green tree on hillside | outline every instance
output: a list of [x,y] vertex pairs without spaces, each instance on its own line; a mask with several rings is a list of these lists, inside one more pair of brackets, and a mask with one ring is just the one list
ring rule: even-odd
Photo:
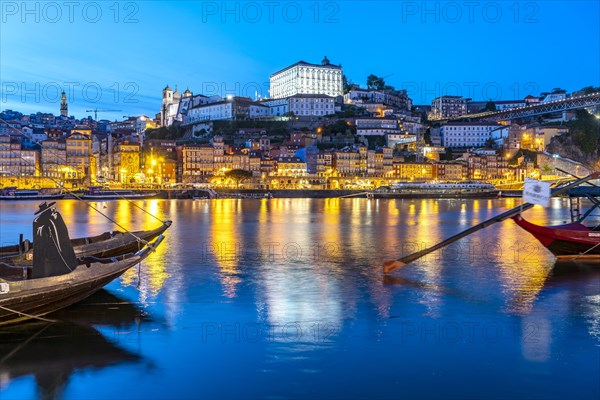
[[590,94],[600,92],[600,87],[588,86],[583,88],[580,91],[587,95],[588,94]]
[[591,154],[598,150],[600,143],[600,123],[597,118],[596,118],[584,109],[580,109],[576,111],[577,120],[571,122],[569,128],[569,133],[574,141],[581,149],[584,153]]
[[376,76],[377,75],[371,74],[367,77],[367,81],[366,84],[368,89],[382,90],[386,87],[384,78]]

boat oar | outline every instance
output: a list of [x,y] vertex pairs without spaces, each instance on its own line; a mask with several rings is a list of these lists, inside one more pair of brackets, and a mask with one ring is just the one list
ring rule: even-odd
[[[466,230],[440,242],[431,247],[408,255],[400,259],[385,262],[383,268],[384,274],[388,274],[405,265],[454,242],[477,231],[496,223],[507,219],[519,214],[523,211],[534,206],[530,203],[525,203],[521,205],[469,228]],[[579,179],[559,188],[552,189],[552,195],[557,195],[565,192],[572,188],[580,185],[590,180],[595,179],[600,176],[600,172],[595,172],[589,176]]]
[[[555,167],[556,170],[577,179],[581,179],[581,178],[577,176],[559,168]],[[588,182],[589,185],[596,187],[598,187],[599,186],[591,182]]]

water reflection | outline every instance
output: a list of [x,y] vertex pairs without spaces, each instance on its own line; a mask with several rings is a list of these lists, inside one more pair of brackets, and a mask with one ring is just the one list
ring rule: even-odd
[[[257,263],[257,307],[263,323],[287,333],[293,331],[296,336],[299,332],[306,339],[310,331],[314,336],[320,328],[326,327],[331,330],[339,330],[343,314],[341,300],[344,296],[341,292],[338,275],[342,272],[337,264],[330,262],[337,257],[336,252],[341,239],[340,225],[340,215],[341,199],[327,199],[321,207],[314,207],[312,201],[305,199],[301,203],[287,199],[274,199],[260,207],[258,220],[269,221],[269,225],[260,224],[255,232],[247,230],[243,233],[250,238],[259,237],[264,244],[269,243],[273,251],[266,257],[260,257]],[[272,336],[275,342],[290,340],[286,334]],[[294,348],[298,351],[307,349],[305,344]],[[315,220],[322,224],[318,229],[311,223]],[[355,214],[349,213],[351,219],[360,218]]]
[[94,325],[113,327],[113,332],[139,324],[142,320],[149,321],[148,316],[136,307],[111,293],[102,290],[79,304],[49,315],[51,319],[58,321],[54,323],[40,323],[36,322],[14,327],[4,328],[0,331],[0,388],[5,389],[13,380],[30,376],[34,378],[37,389],[37,397],[44,399],[56,399],[61,398],[73,375],[81,371],[93,371],[125,363],[140,363],[143,359],[140,355],[120,346],[115,338],[106,338]]
[[[139,336],[139,353],[159,364],[155,378],[134,393],[124,392],[123,397],[188,397],[200,388],[211,397],[290,397],[290,387],[305,387],[324,397],[394,397],[403,389],[410,398],[423,393],[422,376],[427,376],[431,397],[443,397],[463,377],[465,369],[474,371],[474,385],[458,390],[466,397],[498,391],[497,397],[506,397],[532,389],[542,397],[599,392],[590,385],[598,371],[596,355],[600,340],[600,277],[596,274],[563,274],[547,251],[511,221],[496,224],[417,261],[384,279],[381,269],[382,262],[422,249],[518,204],[519,199],[463,200],[340,199],[229,199],[198,201],[155,200],[138,203],[162,218],[175,221],[159,250],[148,258],[137,273],[135,269],[109,288],[141,303],[133,318],[125,316],[113,331],[135,331]],[[69,227],[78,237],[88,232],[95,234],[115,228],[79,203],[66,202]],[[108,202],[105,212],[130,229],[149,229],[160,223],[126,202]],[[31,226],[32,213],[19,205],[10,205],[12,211],[2,215],[2,234],[16,232],[21,223]],[[476,336],[471,342],[465,329],[461,341],[450,344],[439,331],[422,336],[421,328],[477,326]],[[544,224],[564,221],[565,213],[561,200],[553,202],[553,208],[528,210],[528,218]],[[154,335],[138,327],[146,323],[147,314],[164,315],[167,327]],[[382,370],[396,371],[401,360],[411,360],[408,368],[399,371],[398,381],[373,371],[373,365],[381,366]],[[99,316],[94,323],[110,345],[123,349]],[[481,334],[484,326],[501,329],[501,341],[493,341]],[[82,381],[85,385],[99,386],[112,376]],[[253,340],[254,327],[273,334]],[[240,326],[239,332],[223,332],[223,323],[229,328]],[[411,336],[402,330],[405,324],[417,330]],[[572,380],[578,377],[589,380],[587,387]],[[503,383],[516,376],[514,389]],[[573,372],[565,364],[585,367]],[[233,373],[241,385],[230,385]],[[558,382],[553,378],[557,372],[566,378]],[[114,305],[119,300],[95,301]],[[211,361],[200,366],[198,359]]]
[[573,315],[578,315],[580,314],[584,316],[589,334],[594,338],[598,346],[600,346],[600,267],[598,263],[590,262],[561,262],[556,263],[554,268],[547,281],[545,290],[551,293],[559,293],[565,297],[563,302],[566,306],[561,313],[566,318],[573,318]]

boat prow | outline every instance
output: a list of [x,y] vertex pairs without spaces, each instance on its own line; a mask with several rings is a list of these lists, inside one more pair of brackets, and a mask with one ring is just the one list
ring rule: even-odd
[[165,238],[161,235],[151,243],[138,252],[110,258],[103,258],[89,257],[84,261],[88,263],[78,265],[74,270],[66,274],[32,279],[22,279],[32,275],[26,269],[31,267],[12,267],[24,271],[16,276],[0,279],[0,326],[19,323],[33,318],[37,318],[66,307],[86,298],[120,276],[129,269],[144,260]]
[[600,261],[600,230],[594,230],[578,222],[556,226],[542,226],[534,224],[526,220],[519,214],[512,218],[520,227],[534,236],[537,240],[560,260],[595,260]]

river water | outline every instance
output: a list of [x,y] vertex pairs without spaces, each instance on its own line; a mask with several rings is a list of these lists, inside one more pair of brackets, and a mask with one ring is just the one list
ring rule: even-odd
[[[149,258],[85,302],[49,316],[61,323],[36,323],[0,330],[0,399],[45,398],[85,399],[244,398],[536,398],[600,398],[600,268],[587,265],[559,265],[533,238],[509,220],[485,229],[383,278],[382,263],[427,246],[519,204],[520,199],[460,200],[278,199],[251,200],[224,199],[220,200],[148,200],[134,202],[158,218],[174,220],[162,245]],[[56,203],[74,237],[98,234],[116,227],[82,202],[65,200]],[[1,244],[14,244],[21,232],[31,239],[31,222],[37,206],[35,202],[1,202]],[[161,222],[126,201],[109,201],[92,204],[128,229],[151,229]],[[566,199],[553,199],[550,208],[536,207],[523,215],[533,223],[558,224],[568,219]]]

